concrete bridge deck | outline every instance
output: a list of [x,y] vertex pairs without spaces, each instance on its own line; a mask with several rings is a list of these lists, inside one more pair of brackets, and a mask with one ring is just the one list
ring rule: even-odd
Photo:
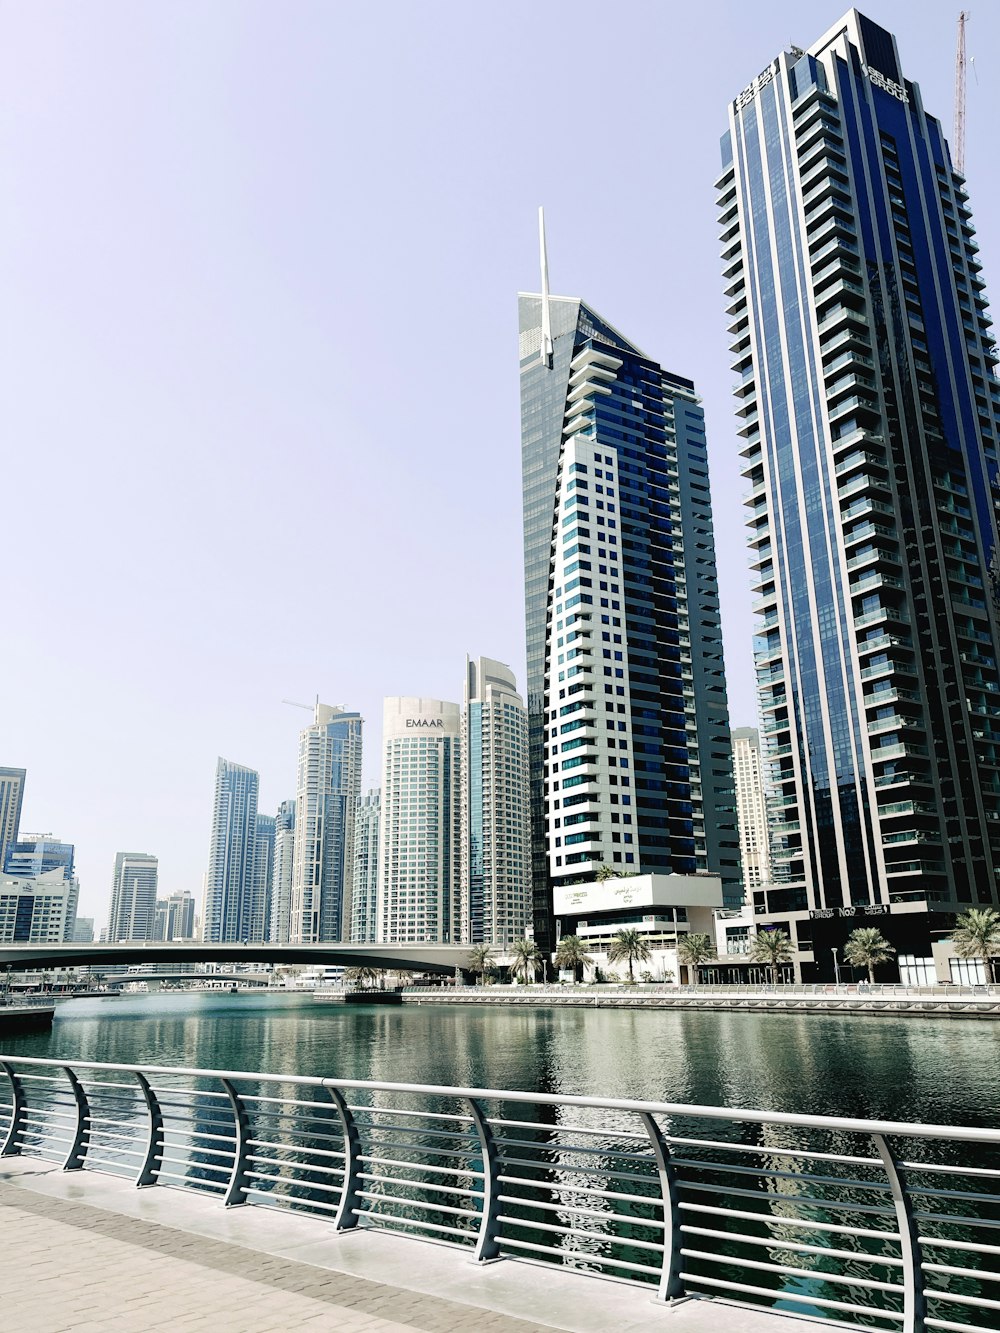
[[158,1187],[137,1191],[129,1182],[95,1172],[65,1172],[45,1161],[25,1156],[0,1161],[0,1282],[3,1327],[23,1333],[174,1333],[264,1333],[333,1328],[342,1333],[547,1333],[818,1333],[845,1327],[837,1322],[772,1313],[721,1300],[682,1299],[670,1307],[655,1304],[644,1289],[515,1258],[478,1266],[456,1248],[368,1229],[335,1235],[323,1219],[257,1208],[222,1209],[217,1201],[186,1191]]

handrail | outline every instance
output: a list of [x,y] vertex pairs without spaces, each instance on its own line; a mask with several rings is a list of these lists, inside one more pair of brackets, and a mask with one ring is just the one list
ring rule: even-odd
[[116,1174],[138,1187],[178,1186],[212,1196],[220,1206],[296,1210],[322,1216],[334,1231],[382,1229],[459,1245],[479,1263],[528,1257],[646,1286],[662,1302],[688,1295],[721,1296],[866,1327],[872,1315],[908,1333],[965,1326],[956,1317],[995,1311],[1000,1272],[1000,1128],[934,1125],[658,1101],[300,1075],[0,1055],[0,1157],[38,1156],[65,1170]]
[[[320,1088],[357,1089],[482,1100],[504,1101],[547,1106],[574,1106],[583,1108],[629,1111],[639,1114],[670,1115],[771,1124],[869,1134],[940,1138],[949,1140],[1000,1143],[1000,1130],[801,1114],[765,1110],[616,1098],[542,1094],[508,1089],[474,1088],[384,1081],[165,1066],[106,1063],[73,1060],[72,1068],[121,1072],[180,1076],[264,1083],[289,1083]],[[65,1069],[67,1061],[42,1057],[20,1057],[0,1054],[0,1069],[7,1063]]]

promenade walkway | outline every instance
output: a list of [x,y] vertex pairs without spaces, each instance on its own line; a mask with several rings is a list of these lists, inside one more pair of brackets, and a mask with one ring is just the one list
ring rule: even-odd
[[222,1209],[217,1201],[183,1191],[155,1188],[138,1192],[126,1181],[89,1172],[64,1173],[38,1158],[14,1157],[0,1162],[0,1325],[11,1333],[179,1333],[272,1333],[327,1329],[342,1333],[459,1333],[540,1333],[553,1329],[577,1333],[814,1333],[839,1327],[835,1322],[772,1314],[723,1301],[683,1299],[670,1308],[653,1304],[648,1293],[629,1285],[580,1276],[563,1269],[514,1259],[477,1267],[453,1248],[366,1229],[334,1236],[324,1220],[255,1208]]

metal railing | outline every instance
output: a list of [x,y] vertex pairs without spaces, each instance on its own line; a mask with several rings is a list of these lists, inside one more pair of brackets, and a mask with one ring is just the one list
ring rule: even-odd
[[930,999],[938,1001],[992,1001],[1000,1004],[1000,984],[961,984],[911,985],[900,983],[736,983],[699,982],[695,985],[665,982],[607,983],[538,983],[512,985],[494,982],[485,985],[451,986],[409,986],[401,989],[404,995],[468,995],[512,994],[565,996],[577,993],[592,997],[639,994],[666,998],[746,998],[858,1000],[877,999]]
[[824,1315],[857,1327],[965,1332],[1000,1326],[1000,1129],[948,1127],[655,1102],[226,1071],[90,1063],[0,1055],[7,1088],[0,1106],[0,1156],[24,1154],[57,1162],[65,1170],[94,1170],[126,1177],[140,1187],[171,1186],[205,1192],[224,1203],[301,1210],[326,1217],[336,1232],[367,1226],[464,1245],[478,1262],[509,1256],[553,1262],[587,1273],[650,1285],[661,1300],[686,1294],[719,1295],[802,1314]]

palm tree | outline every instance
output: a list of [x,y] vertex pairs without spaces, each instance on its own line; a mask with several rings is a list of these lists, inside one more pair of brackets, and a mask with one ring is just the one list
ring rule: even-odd
[[956,952],[963,959],[975,958],[982,960],[989,982],[993,983],[996,979],[992,957],[1000,952],[1000,914],[993,908],[971,908],[957,918],[955,931],[952,937]]
[[357,986],[361,989],[368,989],[378,981],[380,990],[384,982],[384,970],[367,966],[362,966],[355,968],[347,969],[344,974],[344,981]]
[[514,975],[520,977],[525,982],[534,980],[538,964],[541,959],[541,954],[533,939],[523,938],[515,941],[510,951],[513,959],[511,970]]
[[595,875],[596,882],[602,882],[612,879],[635,877],[639,875],[639,872],[635,870],[629,870],[612,867],[606,863],[602,863],[598,868]]
[[651,949],[645,937],[634,929],[623,929],[616,934],[608,950],[608,959],[611,963],[627,961],[630,984],[634,984],[634,962],[646,963],[651,959]]
[[716,957],[716,950],[710,936],[704,933],[692,933],[679,936],[677,946],[678,959],[688,966],[692,985],[697,985],[697,966]]
[[593,956],[587,952],[584,942],[577,935],[568,935],[561,938],[555,957],[556,967],[572,969],[575,981],[579,969],[582,976],[593,961]]
[[778,965],[792,961],[793,954],[790,937],[787,932],[780,930],[757,930],[749,955],[751,961],[767,964],[772,984],[777,982]]
[[890,961],[896,951],[877,928],[873,927],[856,928],[848,938],[843,950],[845,959],[853,967],[863,967],[867,969],[870,983],[874,983],[876,965]]
[[479,944],[470,949],[468,969],[474,976],[483,978],[484,984],[488,975],[496,970],[490,946],[486,944]]

